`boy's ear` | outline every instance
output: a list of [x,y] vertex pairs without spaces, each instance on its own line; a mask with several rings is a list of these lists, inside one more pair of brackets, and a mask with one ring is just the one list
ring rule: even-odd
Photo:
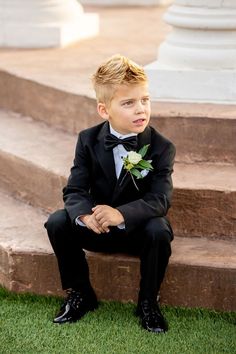
[[98,113],[103,119],[108,120],[109,116],[105,103],[100,103],[100,101],[97,105],[97,109]]

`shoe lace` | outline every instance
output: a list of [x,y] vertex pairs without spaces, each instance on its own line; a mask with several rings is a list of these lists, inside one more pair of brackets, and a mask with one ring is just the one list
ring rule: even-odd
[[82,297],[81,293],[78,291],[72,290],[74,289],[70,289],[65,292],[67,292],[67,296],[64,302],[63,306],[66,306],[68,304],[74,308],[76,309],[82,301],[83,298]]
[[145,300],[144,302],[143,300],[142,306],[144,315],[144,319],[145,318],[152,321],[152,322],[156,322],[161,316],[161,313],[158,304],[155,302],[151,302],[147,300]]

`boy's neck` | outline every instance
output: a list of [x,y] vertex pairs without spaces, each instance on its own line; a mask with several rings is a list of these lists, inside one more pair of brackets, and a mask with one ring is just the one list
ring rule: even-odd
[[137,136],[137,134],[135,133],[124,134],[117,131],[112,127],[110,123],[109,122],[110,132],[110,133],[119,138],[126,138],[132,136]]

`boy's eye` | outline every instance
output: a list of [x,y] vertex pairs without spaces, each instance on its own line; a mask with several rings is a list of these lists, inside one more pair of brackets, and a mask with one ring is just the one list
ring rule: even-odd
[[142,104],[144,104],[148,102],[149,102],[150,98],[149,100],[149,97],[145,97],[141,100]]
[[[122,104],[122,106],[126,106],[127,107],[131,106],[135,104],[135,100],[127,100],[126,102],[125,100]],[[143,104],[147,104],[145,103],[149,102],[150,98],[149,97],[145,97],[141,99],[141,103]]]
[[126,101],[122,104],[125,106],[129,106],[133,104],[133,101],[131,100],[127,101]]

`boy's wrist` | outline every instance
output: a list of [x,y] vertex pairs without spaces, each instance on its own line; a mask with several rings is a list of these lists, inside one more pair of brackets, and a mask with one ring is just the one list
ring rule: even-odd
[[78,225],[82,226],[86,226],[85,219],[85,217],[88,215],[79,215],[81,216],[77,216],[75,220],[75,224]]

